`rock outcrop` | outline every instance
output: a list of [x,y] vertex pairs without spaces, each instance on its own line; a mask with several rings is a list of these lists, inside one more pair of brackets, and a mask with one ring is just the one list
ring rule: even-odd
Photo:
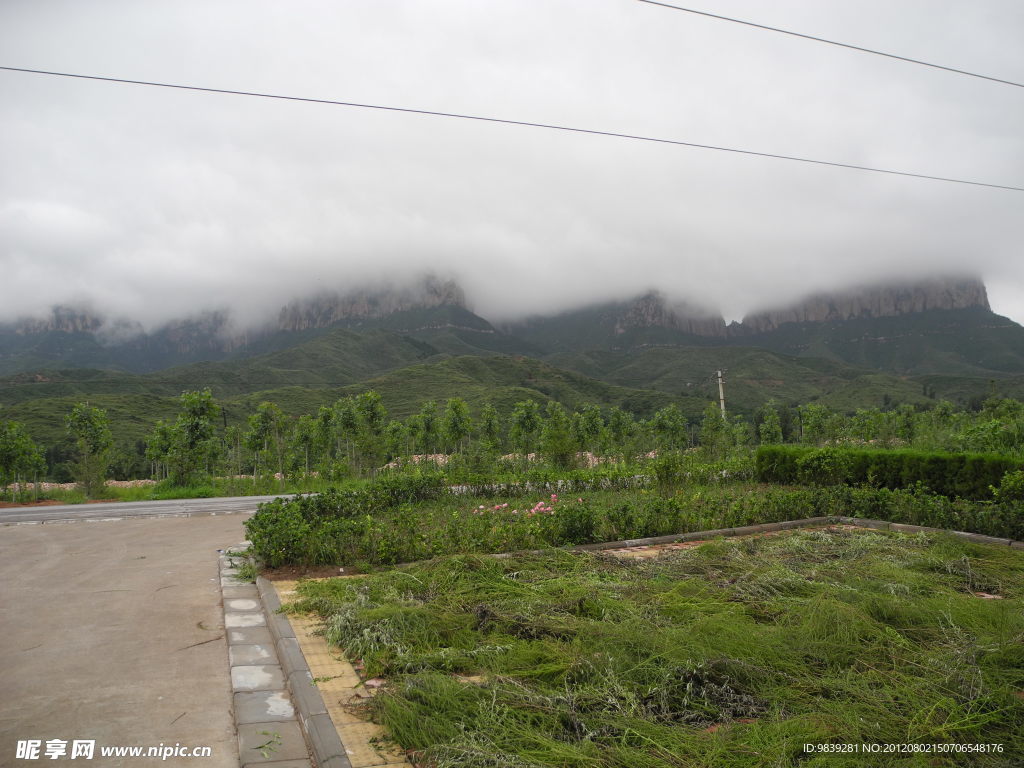
[[695,335],[717,337],[726,335],[725,321],[721,316],[682,301],[669,303],[660,293],[652,291],[626,305],[623,312],[616,318],[614,332],[618,335],[634,328],[662,327]]
[[51,332],[80,333],[94,333],[104,325],[105,319],[87,309],[58,305],[51,308],[49,315],[41,318],[25,318],[14,323],[13,330],[17,335],[27,335]]
[[990,309],[985,286],[979,279],[964,277],[936,278],[908,283],[875,285],[848,291],[815,294],[790,307],[759,312],[746,316],[741,323],[730,326],[730,334],[746,335],[770,332],[787,323],[813,323],[838,322],[861,318],[891,317],[933,310],[954,310],[975,307]]
[[360,318],[380,318],[400,311],[449,305],[466,307],[464,292],[453,280],[443,281],[433,277],[427,277],[412,287],[375,290],[362,289],[346,293],[333,292],[322,294],[316,297],[294,300],[280,310],[277,329],[285,331],[298,331],[313,328],[323,328],[345,320]]

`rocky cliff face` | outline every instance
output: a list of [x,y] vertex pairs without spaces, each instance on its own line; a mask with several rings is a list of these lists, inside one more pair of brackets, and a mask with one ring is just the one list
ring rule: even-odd
[[313,298],[294,300],[280,310],[278,321],[278,330],[295,331],[329,326],[340,321],[357,318],[380,318],[396,312],[419,308],[427,308],[445,305],[466,306],[465,296],[461,288],[453,280],[443,281],[429,276],[411,288],[392,288],[375,291],[359,290],[343,294],[337,292],[325,293]]
[[659,292],[650,292],[630,303],[616,320],[614,331],[618,335],[632,328],[662,327],[700,336],[726,336],[726,326],[723,317],[683,302],[669,302]]
[[177,355],[188,356],[207,352],[226,353],[245,346],[248,336],[237,332],[227,311],[208,311],[187,319],[173,321],[147,335],[138,337],[130,342],[142,348],[167,350]]
[[888,317],[934,310],[953,310],[974,307],[990,308],[985,287],[980,280],[973,278],[937,278],[912,283],[877,285],[844,292],[815,294],[788,308],[764,311],[749,315],[741,323],[730,326],[730,332],[739,335],[748,335],[773,331],[785,323],[818,323],[844,321],[859,318]]
[[88,310],[57,305],[53,307],[48,316],[40,318],[29,318],[18,321],[13,326],[14,332],[19,335],[29,335],[50,332],[81,333],[94,333],[104,325],[104,318]]

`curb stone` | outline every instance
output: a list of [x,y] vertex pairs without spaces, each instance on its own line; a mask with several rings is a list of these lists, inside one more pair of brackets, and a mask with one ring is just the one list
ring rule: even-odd
[[[280,664],[273,635],[268,629],[268,620],[256,586],[238,580],[234,561],[239,558],[221,553],[219,560],[219,575],[224,623],[228,649],[229,672],[232,685],[233,714],[237,733],[240,768],[312,768],[309,748],[293,702],[287,690],[284,670]],[[249,542],[242,542],[237,549],[247,549]]]
[[278,612],[281,606],[280,599],[272,583],[260,575],[255,582],[268,618],[267,622],[296,709],[299,721],[305,733],[310,746],[313,759],[320,768],[351,768],[351,764],[336,728],[329,715],[320,692],[314,684],[312,674],[297,642],[294,630],[285,615]]

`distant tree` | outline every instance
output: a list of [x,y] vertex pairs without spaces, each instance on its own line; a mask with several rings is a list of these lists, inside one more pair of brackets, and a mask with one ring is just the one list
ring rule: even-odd
[[813,445],[818,445],[826,441],[829,421],[832,415],[829,409],[819,404],[813,403],[799,406],[798,410],[800,419],[801,431],[801,443]]
[[542,423],[540,405],[534,400],[525,400],[515,404],[510,420],[510,440],[514,449],[524,454],[530,453],[534,447],[536,438]]
[[658,441],[659,447],[671,450],[678,450],[686,447],[688,442],[687,420],[676,404],[671,404],[655,413],[651,421],[651,427]]
[[479,423],[479,440],[484,451],[490,453],[496,453],[501,450],[502,442],[502,424],[501,417],[497,410],[491,403],[487,403],[481,411]]
[[467,404],[460,398],[453,398],[448,400],[442,425],[442,430],[448,449],[455,452],[461,452],[465,449],[465,445],[472,428],[472,421],[470,417]]
[[636,431],[636,424],[632,415],[616,406],[609,411],[605,432],[605,440],[608,452],[620,456],[627,457],[631,452],[631,440]]
[[153,477],[158,480],[166,479],[168,475],[168,455],[171,449],[172,437],[172,425],[161,419],[157,421],[152,431],[146,440],[146,458],[151,464]]
[[556,401],[552,401],[548,403],[540,437],[540,449],[544,458],[554,466],[565,469],[575,465],[576,455],[576,445],[570,430],[570,420],[561,404]]
[[380,395],[375,391],[371,390],[355,396],[355,411],[357,427],[356,436],[357,459],[359,464],[364,470],[377,467],[381,463],[384,453],[383,437],[387,419],[387,413]]
[[544,425],[541,429],[541,453],[547,461],[560,469],[568,469],[574,466],[577,450],[569,425],[569,418],[559,402],[553,400],[548,403]]
[[280,408],[272,402],[264,401],[257,408],[256,412],[249,417],[249,428],[245,436],[246,446],[255,453],[254,479],[260,475],[259,466],[276,467],[280,486],[284,488],[285,478],[284,452],[285,444],[285,417]]
[[[0,492],[12,483],[18,484],[18,490],[28,479],[37,480],[39,475],[45,468],[45,461],[43,451],[30,437],[21,425],[15,422],[0,421]],[[11,492],[12,501],[16,498],[17,491],[12,487]]]
[[771,400],[760,409],[758,416],[760,422],[758,427],[759,443],[766,445],[781,444],[783,441],[783,436],[780,416],[775,402]]
[[440,429],[437,404],[434,400],[424,402],[419,412],[410,422],[410,431],[414,434],[416,448],[420,453],[427,454],[436,453]]
[[66,427],[75,441],[77,452],[77,458],[74,468],[74,476],[82,491],[89,497],[97,496],[103,491],[113,440],[108,417],[104,410],[84,403],[77,403],[66,419]]
[[172,483],[182,486],[189,486],[211,475],[219,446],[216,437],[216,421],[220,413],[220,407],[215,403],[211,390],[185,391],[180,398],[181,410],[171,430],[168,456],[169,476]]
[[409,454],[409,444],[410,438],[409,431],[405,424],[400,421],[394,420],[387,424],[384,430],[383,438],[385,454],[385,459],[392,460]]
[[712,402],[704,409],[700,432],[700,440],[701,448],[711,455],[716,456],[724,455],[732,445],[733,435],[729,422],[723,418],[719,404]]
[[573,436],[579,448],[586,451],[597,452],[604,424],[604,420],[599,407],[593,404],[587,404],[582,410],[573,413],[571,427]]
[[336,456],[344,451],[346,460],[349,464],[353,464],[356,437],[358,432],[358,425],[356,413],[355,402],[351,396],[337,400],[333,406],[332,427],[334,435]]
[[289,466],[292,471],[301,471],[305,476],[309,476],[312,470],[312,466],[318,462],[319,457],[317,451],[317,423],[312,416],[303,413],[293,425],[288,441],[288,448]]

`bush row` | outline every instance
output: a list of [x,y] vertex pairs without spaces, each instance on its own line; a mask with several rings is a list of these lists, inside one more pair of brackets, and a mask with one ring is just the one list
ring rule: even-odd
[[835,486],[792,489],[745,486],[725,486],[678,493],[668,497],[646,491],[628,493],[597,493],[591,498],[512,499],[504,503],[479,503],[484,499],[448,496],[427,501],[381,504],[371,489],[358,502],[354,493],[299,497],[266,503],[245,525],[256,556],[265,566],[298,565],[385,565],[459,553],[493,553],[639,538],[830,515],[845,515],[1024,539],[1024,503],[974,502],[932,494],[923,488],[897,489]]
[[756,477],[761,482],[784,484],[835,485],[862,485],[891,489],[908,488],[921,484],[936,493],[953,498],[992,499],[992,487],[998,487],[1004,475],[1024,466],[1020,460],[998,455],[937,453],[908,450],[878,450],[831,447],[819,448],[783,445],[765,445],[758,448],[755,459]]

